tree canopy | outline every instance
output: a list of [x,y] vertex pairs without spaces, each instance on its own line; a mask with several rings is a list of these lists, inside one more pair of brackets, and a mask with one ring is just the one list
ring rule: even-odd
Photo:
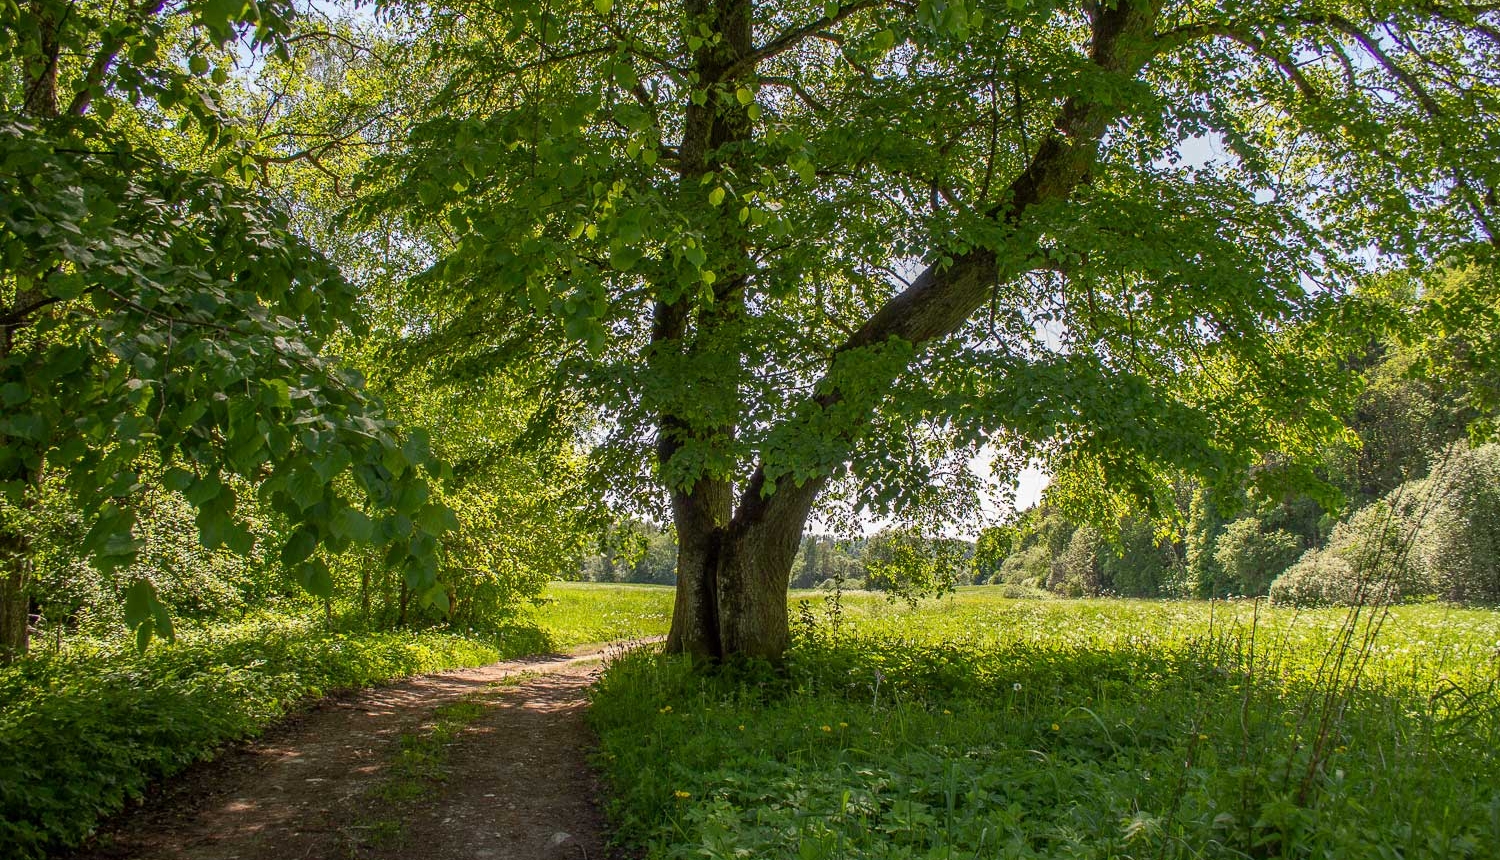
[[[783,594],[809,514],[939,522],[976,508],[975,454],[994,450],[1000,479],[1028,460],[1043,460],[1087,499],[1123,487],[1156,511],[1171,507],[1174,477],[1197,472],[1228,482],[1308,480],[1357,389],[1347,364],[1400,309],[1349,295],[1371,271],[1483,265],[1495,249],[1500,10],[1466,3],[942,0],[594,2],[557,8],[510,1],[382,4],[361,26],[298,30],[288,3],[95,6],[39,0],[4,11],[5,354],[4,479],[15,506],[54,462],[93,512],[99,558],[129,557],[128,514],[116,504],[150,468],[195,505],[206,544],[244,546],[231,473],[293,524],[281,556],[318,593],[332,586],[320,549],[374,540],[427,599],[440,602],[436,535],[459,524],[430,481],[441,473],[421,433],[401,438],[378,404],[326,354],[367,355],[360,311],[373,311],[376,370],[413,373],[432,393],[405,389],[413,414],[442,422],[445,399],[477,386],[517,395],[474,401],[529,426],[524,434],[476,432],[472,414],[449,426],[458,438],[543,443],[539,473],[587,443],[597,493],[674,522],[679,593],[670,647],[702,655],[779,656],[787,637]],[[1492,344],[1449,338],[1422,362],[1486,361]],[[1452,332],[1477,308],[1436,301],[1431,325]],[[250,84],[233,72],[236,57],[269,72]],[[1286,468],[1252,469],[1271,450]],[[26,556],[14,527],[6,555]],[[290,205],[265,206],[268,186]]]
[[1493,237],[1497,63],[1496,11],[1456,3],[862,2],[816,6],[735,0],[600,3],[561,8],[509,3],[426,5],[427,73],[443,81],[403,150],[383,159],[367,209],[446,227],[408,298],[422,321],[417,336],[459,361],[549,368],[556,393],[585,398],[606,418],[598,462],[613,466],[625,493],[648,477],[667,492],[680,541],[677,648],[702,653],[778,654],[785,637],[778,607],[801,527],[813,505],[847,504],[876,516],[970,497],[965,462],[984,444],[1017,456],[1086,463],[1104,479],[1152,496],[1172,469],[1240,474],[1265,449],[1306,452],[1338,426],[1329,369],[1358,336],[1361,309],[1338,300],[1370,262],[1435,261]]

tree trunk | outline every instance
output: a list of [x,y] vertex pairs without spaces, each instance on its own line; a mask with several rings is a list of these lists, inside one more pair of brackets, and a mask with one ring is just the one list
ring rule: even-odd
[[7,664],[25,655],[29,647],[29,597],[30,549],[28,537],[7,517],[0,525],[0,664]]
[[813,503],[827,482],[819,477],[799,486],[788,486],[770,497],[761,497],[755,485],[747,488],[732,519],[728,515],[730,505],[729,484],[716,481],[712,501],[714,517],[704,517],[706,496],[684,495],[674,507],[679,543],[677,602],[666,648],[669,653],[686,653],[705,658],[747,657],[778,662],[783,656],[789,640],[787,597],[791,570]]
[[724,527],[695,532],[685,540],[679,523],[678,583],[672,625],[666,646],[668,653],[685,653],[708,660],[736,656],[778,661],[788,645],[787,591],[793,560],[803,532],[803,522],[778,521],[760,522],[743,531]]

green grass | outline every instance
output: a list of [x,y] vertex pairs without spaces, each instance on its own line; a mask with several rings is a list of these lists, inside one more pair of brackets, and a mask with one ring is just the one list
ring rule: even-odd
[[585,645],[665,635],[669,628],[674,592],[670,586],[565,582],[554,582],[549,585],[536,605],[523,611],[522,620],[548,632],[553,646],[558,649],[576,648]]
[[867,595],[845,595],[836,612],[822,593],[793,596],[796,641],[785,673],[742,667],[705,676],[682,661],[638,652],[612,664],[596,691],[593,713],[621,834],[654,858],[754,856],[760,858],[1189,857],[1492,857],[1500,836],[1500,709],[1496,693],[1500,614],[1435,606],[1397,607],[1365,648],[1369,617],[1335,611],[1299,612],[1238,604],[1002,600],[975,588],[913,610]]

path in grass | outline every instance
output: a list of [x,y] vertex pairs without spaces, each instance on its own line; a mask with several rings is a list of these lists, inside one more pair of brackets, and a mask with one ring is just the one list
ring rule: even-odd
[[412,678],[393,685],[329,700],[267,733],[262,739],[182,774],[133,814],[125,815],[75,858],[93,860],[131,858],[213,860],[288,860],[334,858],[434,860],[532,858],[603,858],[607,852],[594,778],[584,758],[592,740],[583,719],[587,689],[612,646]]

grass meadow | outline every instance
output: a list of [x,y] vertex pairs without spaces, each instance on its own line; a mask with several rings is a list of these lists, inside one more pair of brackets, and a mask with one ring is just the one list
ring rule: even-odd
[[1494,858],[1500,855],[1500,614],[1432,606],[1302,612],[1249,602],[1015,601],[981,587],[913,608],[875,595],[795,593],[791,601],[796,640],[785,673],[741,665],[703,675],[683,661],[639,651],[612,662],[595,693],[593,717],[602,742],[598,760],[611,788],[611,811],[624,839],[652,858],[1064,858]]

